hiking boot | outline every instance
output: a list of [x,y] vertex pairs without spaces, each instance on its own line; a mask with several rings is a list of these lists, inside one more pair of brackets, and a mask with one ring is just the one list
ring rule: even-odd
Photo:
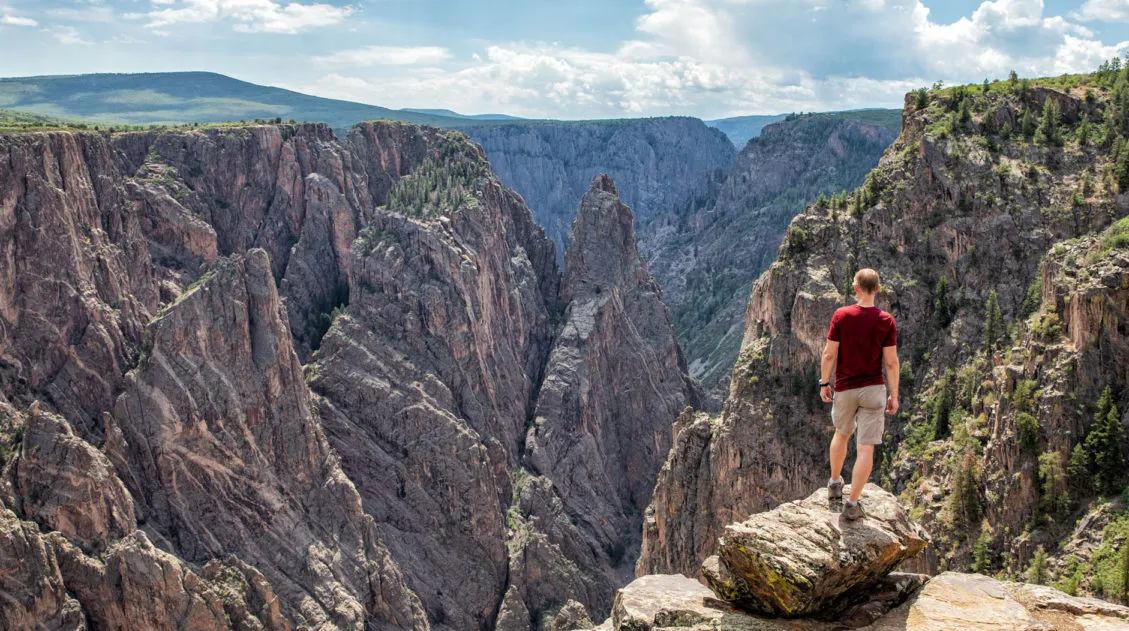
[[865,517],[865,513],[860,502],[850,503],[848,500],[845,504],[842,514],[848,520],[853,521]]
[[842,478],[835,481],[829,481],[827,488],[828,492],[828,500],[835,500],[842,499],[843,494],[844,482]]

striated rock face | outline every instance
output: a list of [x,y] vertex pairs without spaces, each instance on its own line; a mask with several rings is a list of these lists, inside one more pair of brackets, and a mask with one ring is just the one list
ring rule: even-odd
[[[562,284],[551,245],[519,199],[490,177],[475,180],[456,213],[443,206],[411,206],[412,192],[427,182],[409,175],[392,190],[389,211],[378,211],[352,250],[350,302],[326,335],[309,374],[330,439],[388,545],[438,628],[547,629],[606,612],[630,562],[639,515],[669,442],[671,419],[692,399],[685,368],[657,287],[644,271],[635,252],[632,212],[620,203],[610,179],[603,177],[582,204]],[[453,177],[483,160],[477,146],[446,147],[444,177]],[[647,387],[623,393],[624,382],[648,382]],[[553,326],[563,306],[563,325]]]
[[426,628],[418,601],[404,586],[399,571],[379,541],[372,520],[363,513],[359,496],[334,459],[313,411],[265,250],[252,250],[244,257],[218,260],[201,282],[161,313],[148,328],[151,345],[137,370],[127,375],[126,387],[107,420],[107,431],[113,438],[110,454],[138,503],[138,518],[185,559],[198,562],[234,553],[263,572],[285,603],[289,615],[313,627],[362,628],[370,617],[395,628]]
[[97,629],[175,629],[184,628],[219,631],[231,628],[232,623],[225,613],[220,596],[177,558],[156,548],[142,532],[137,532],[113,544],[99,557],[87,557],[58,534],[52,533],[48,538],[55,549],[68,590],[81,602],[91,627]]
[[751,140],[730,166],[698,181],[673,208],[648,220],[640,229],[640,244],[649,269],[661,285],[681,343],[686,352],[692,375],[724,399],[728,376],[741,346],[746,302],[754,280],[771,264],[790,221],[803,207],[821,195],[833,195],[860,185],[896,135],[884,127],[838,117],[807,115],[769,125],[760,136]]
[[34,629],[40,627],[65,631],[78,631],[87,629],[86,618],[78,601],[68,595],[53,547],[41,537],[35,523],[21,520],[9,509],[0,505],[0,592],[4,597],[0,602],[0,623],[6,629]]
[[[923,108],[908,100],[902,133],[861,187],[844,199],[813,205],[792,222],[775,263],[755,282],[748,306],[742,346],[721,415],[681,420],[674,448],[659,477],[644,533],[639,573],[695,573],[726,524],[805,495],[827,478],[826,449],[832,432],[828,407],[819,402],[814,383],[829,318],[844,303],[854,269],[871,266],[880,272],[886,289],[877,304],[898,318],[902,377],[902,414],[887,421],[888,439],[873,478],[919,512],[938,543],[910,566],[924,572],[971,567],[978,539],[984,539],[986,568],[1016,577],[1025,572],[1039,544],[1053,556],[1059,540],[1072,535],[1073,513],[1094,491],[1085,489],[1091,470],[1068,477],[1070,455],[1090,429],[1100,394],[1107,385],[1121,403],[1126,382],[1120,320],[1124,305],[1119,252],[1110,222],[1129,213],[1125,197],[1112,181],[1098,182],[1091,176],[1110,165],[1104,148],[1077,140],[1081,113],[1099,121],[1110,101],[1099,86],[1091,103],[1080,89],[1069,95],[1042,88],[1027,92],[998,85],[996,90],[934,93]],[[1065,148],[993,131],[1049,98],[1071,102],[1062,118]],[[946,128],[966,96],[978,113],[969,122]],[[1052,576],[1064,578],[1092,560],[1079,555],[1075,565],[1051,563]],[[993,343],[987,306],[994,292],[1001,311]],[[1027,430],[1021,442],[1018,419],[1024,415]],[[1069,318],[1079,329],[1060,326]]]
[[[548,363],[533,421],[526,437],[527,463],[532,471],[551,480],[566,513],[589,545],[597,544],[620,574],[629,573],[637,542],[623,539],[622,532],[636,532],[656,473],[671,444],[671,422],[686,405],[696,404],[698,395],[686,375],[685,364],[658,287],[640,262],[635,246],[632,211],[620,201],[615,184],[608,176],[598,176],[581,202],[571,235],[561,296],[566,306],[563,324]],[[597,589],[609,595],[616,578],[597,579]]]
[[[561,296],[566,305],[565,322],[550,357],[533,424],[527,435],[528,462],[536,472],[549,476],[571,510],[592,511],[583,520],[590,526],[617,531],[615,514],[637,514],[651,493],[654,476],[670,446],[671,422],[685,406],[697,403],[696,393],[686,376],[685,364],[658,287],[640,262],[634,245],[633,212],[619,200],[615,185],[607,176],[599,176],[581,202],[570,241]],[[618,507],[599,508],[618,494]]]
[[[309,374],[330,439],[380,531],[437,626],[456,629],[490,628],[506,585],[507,563],[505,512],[511,498],[510,474],[519,460],[526,421],[552,337],[550,317],[559,280],[552,248],[518,197],[490,177],[471,183],[468,203],[456,213],[411,217],[399,213],[417,211],[394,204],[388,212],[378,211],[351,252],[350,304],[328,333]],[[480,168],[485,163],[480,149],[466,142],[452,147],[443,169]],[[408,176],[397,189],[425,185]]]
[[565,252],[578,200],[585,192],[594,176],[607,173],[617,182],[625,203],[634,209],[641,222],[669,209],[693,183],[710,170],[726,167],[733,162],[736,151],[724,134],[693,118],[672,117],[607,121],[525,121],[514,124],[490,124],[465,127],[464,131],[483,147],[498,178],[521,195],[561,255]]
[[199,577],[182,560],[153,546],[148,537],[134,527],[134,502],[105,456],[73,433],[68,422],[33,405],[28,412],[22,451],[6,472],[15,482],[3,485],[8,501],[36,523],[18,520],[15,514],[3,508],[4,534],[0,536],[13,554],[3,556],[18,565],[3,570],[15,583],[0,586],[10,597],[0,607],[0,619],[9,624],[4,628],[115,629],[290,629],[280,614],[269,584],[260,576],[256,586],[263,605],[252,609],[231,606],[240,602]]
[[862,499],[867,516],[853,523],[841,516],[842,502],[830,506],[824,488],[805,499],[784,504],[770,511],[751,516],[748,520],[728,525],[719,543],[719,558],[708,559],[702,569],[706,582],[719,598],[748,610],[781,616],[802,616],[824,611],[847,592],[864,588],[878,581],[903,562],[919,553],[929,541],[928,533],[910,519],[895,497],[870,483],[863,492]]
[[14,467],[16,504],[27,519],[35,520],[46,529],[58,531],[65,537],[87,551],[98,554],[108,542],[122,538],[134,531],[136,522],[132,497],[118,478],[108,457],[75,435],[66,421],[33,405],[25,426],[21,450]]

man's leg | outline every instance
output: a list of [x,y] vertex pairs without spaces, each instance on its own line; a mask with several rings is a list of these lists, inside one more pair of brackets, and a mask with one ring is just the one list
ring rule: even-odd
[[839,480],[847,453],[850,436],[836,431],[833,436],[830,447],[830,451],[831,481]]
[[874,444],[856,444],[857,455],[852,474],[851,491],[849,498],[849,502],[857,502],[872,471],[873,466]]

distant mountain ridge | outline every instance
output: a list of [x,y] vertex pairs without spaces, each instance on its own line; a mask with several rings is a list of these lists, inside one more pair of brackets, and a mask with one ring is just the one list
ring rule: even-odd
[[203,123],[276,118],[328,123],[332,128],[346,128],[362,120],[390,119],[447,127],[474,120],[407,110],[398,110],[348,101],[312,96],[280,88],[259,85],[212,72],[172,72],[168,73],[98,74],[0,78],[0,108],[55,117],[91,119],[101,122],[138,125],[149,124]]
[[431,115],[462,119],[477,120],[487,120],[506,121],[527,120],[525,118],[504,114],[495,114],[491,113],[471,115],[462,114],[449,109],[439,108],[404,108],[402,111],[414,112]]
[[[709,120],[704,121],[709,126],[717,128],[724,132],[740,150],[751,139],[759,136],[764,128],[775,123],[805,114],[794,114],[752,115]],[[845,120],[854,120],[887,128],[895,135],[900,134],[902,109],[865,108],[861,109],[822,113],[819,115],[836,117]]]

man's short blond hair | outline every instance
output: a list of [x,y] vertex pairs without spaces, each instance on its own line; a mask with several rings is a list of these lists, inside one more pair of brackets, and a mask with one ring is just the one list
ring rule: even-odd
[[864,292],[868,294],[874,294],[878,292],[880,288],[880,281],[878,273],[874,270],[869,268],[865,268],[858,271],[854,277],[854,284]]

